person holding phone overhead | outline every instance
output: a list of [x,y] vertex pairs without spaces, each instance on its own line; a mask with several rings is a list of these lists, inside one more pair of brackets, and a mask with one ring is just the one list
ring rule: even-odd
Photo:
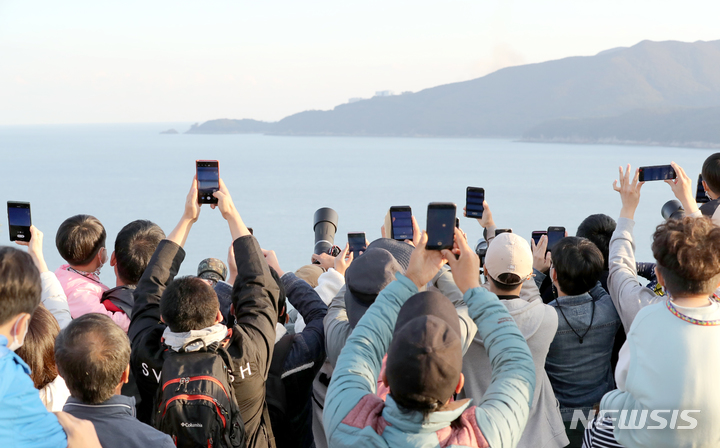
[[715,153],[708,157],[703,164],[701,177],[702,179],[702,186],[709,201],[703,204],[700,208],[702,215],[710,218],[715,225],[720,226],[720,153]]

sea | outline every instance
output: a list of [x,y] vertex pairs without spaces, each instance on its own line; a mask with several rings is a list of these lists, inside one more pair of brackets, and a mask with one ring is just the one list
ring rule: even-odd
[[[617,219],[622,203],[612,186],[620,165],[642,166],[667,164],[674,160],[683,167],[695,183],[704,160],[713,150],[670,147],[528,143],[506,139],[354,137],[298,137],[294,136],[159,134],[170,127],[184,133],[191,123],[154,123],[150,124],[117,124],[0,126],[0,201],[30,201],[33,224],[44,233],[44,253],[51,271],[63,263],[54,245],[57,228],[68,216],[88,213],[98,218],[108,231],[107,247],[111,253],[116,235],[125,224],[137,219],[150,219],[169,234],[183,214],[184,201],[195,173],[195,159],[218,159],[220,172],[245,223],[252,228],[262,247],[276,251],[282,269],[289,272],[309,263],[314,245],[313,214],[319,207],[332,207],[340,218],[335,243],[344,247],[348,232],[365,232],[369,241],[379,238],[386,211],[393,205],[410,205],[420,225],[424,229],[428,202],[456,202],[461,225],[473,245],[482,235],[482,229],[474,219],[462,217],[466,186],[483,187],[496,224],[530,240],[532,231],[563,225],[572,236],[583,218],[601,212]],[[195,274],[200,260],[210,257],[226,260],[231,238],[227,224],[218,211],[204,205],[185,245],[186,257],[179,274]],[[650,246],[654,228],[662,221],[661,206],[673,197],[670,187],[662,182],[645,183],[636,217],[635,237],[637,261],[653,261]],[[101,272],[102,282],[115,286],[114,269],[107,264]],[[0,219],[0,245],[10,244],[6,218]]]

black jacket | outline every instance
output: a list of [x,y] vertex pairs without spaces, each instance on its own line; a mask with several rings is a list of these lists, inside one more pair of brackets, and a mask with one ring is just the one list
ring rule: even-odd
[[[270,422],[265,420],[265,384],[274,347],[279,289],[271,274],[256,239],[250,235],[236,239],[233,244],[238,271],[232,294],[236,323],[233,328],[228,351],[233,358],[234,389],[245,426],[248,439],[248,447],[275,447]],[[162,351],[167,350],[161,340],[166,325],[160,321],[159,305],[162,294],[168,284],[174,279],[185,256],[184,250],[172,241],[163,240],[157,248],[136,289],[133,316],[128,333],[132,344],[131,367],[136,379],[142,400],[138,407],[138,419],[149,424],[163,362]]]

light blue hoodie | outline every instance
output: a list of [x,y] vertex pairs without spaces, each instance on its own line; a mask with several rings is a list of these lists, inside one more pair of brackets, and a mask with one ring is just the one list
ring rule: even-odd
[[67,437],[55,415],[47,411],[40,399],[38,390],[34,388],[29,368],[19,356],[7,348],[8,342],[6,337],[0,335],[0,444],[4,447],[22,448],[26,447],[39,448],[45,447],[58,448],[67,446]]
[[464,296],[470,315],[478,326],[478,334],[485,342],[493,367],[493,379],[479,406],[470,406],[471,399],[451,403],[446,410],[433,413],[425,421],[419,412],[402,413],[390,395],[385,402],[374,394],[383,359],[391,340],[398,313],[404,302],[419,291],[413,282],[401,274],[396,274],[397,279],[385,288],[354,329],[338,359],[325,401],[324,424],[330,447],[438,447],[442,446],[507,448],[516,446],[526,424],[535,386],[535,370],[532,357],[526,342],[507,310],[494,294],[482,288],[475,288],[466,292]]

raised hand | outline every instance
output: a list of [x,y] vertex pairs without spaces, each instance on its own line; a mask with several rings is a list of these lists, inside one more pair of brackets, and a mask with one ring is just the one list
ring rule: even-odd
[[432,250],[426,250],[426,245],[428,238],[426,231],[422,231],[418,244],[413,251],[409,261],[409,265],[405,274],[419,289],[431,281],[446,261],[440,251]]
[[49,270],[44,259],[42,248],[43,242],[43,233],[34,226],[30,226],[31,237],[30,242],[16,241],[16,244],[28,247],[28,253],[32,258],[35,265],[40,273],[46,272]]
[[198,192],[197,179],[195,175],[192,182],[191,188],[186,197],[185,205],[184,209],[183,218],[193,223],[197,221],[199,216],[201,204],[198,203]]
[[262,249],[263,254],[268,265],[274,269],[278,274],[281,278],[284,274],[284,271],[280,268],[278,259],[274,251]]
[[[483,201],[483,214],[481,218],[476,218],[481,227],[486,228],[491,227],[495,225],[492,213],[486,201]],[[465,206],[464,209],[464,216],[467,217],[467,211]]]
[[622,218],[634,219],[634,214],[640,201],[640,191],[644,182],[638,182],[639,175],[639,171],[636,169],[632,179],[630,179],[630,173],[631,167],[629,163],[626,170],[624,172],[622,167],[619,167],[619,187],[617,179],[613,183],[613,189],[620,193],[622,204],[620,216]]
[[675,196],[682,204],[686,214],[691,214],[699,210],[693,193],[692,185],[692,181],[685,172],[684,169],[674,162],[670,162],[675,171],[677,176],[675,179],[664,180],[671,188]]
[[537,245],[535,243],[534,239],[531,239],[531,245],[533,256],[533,269],[545,274],[549,271],[551,264],[551,253],[547,251],[548,238],[547,235],[542,235]]
[[334,269],[343,276],[353,260],[354,256],[353,252],[349,252],[349,244],[346,244],[345,248],[344,248],[339,255],[334,258]]
[[235,206],[229,191],[224,183],[223,179],[219,179],[219,190],[213,193],[213,196],[218,199],[218,204],[212,204],[211,208],[219,208],[222,215],[228,222],[233,240],[243,236],[251,235],[248,229],[242,220]]
[[459,256],[456,260],[455,255],[452,251],[446,249],[442,250],[442,255],[446,258],[447,262],[450,266],[455,283],[463,294],[469,290],[480,286],[479,275],[479,257],[468,244],[460,229],[455,228],[455,241],[459,251]]

